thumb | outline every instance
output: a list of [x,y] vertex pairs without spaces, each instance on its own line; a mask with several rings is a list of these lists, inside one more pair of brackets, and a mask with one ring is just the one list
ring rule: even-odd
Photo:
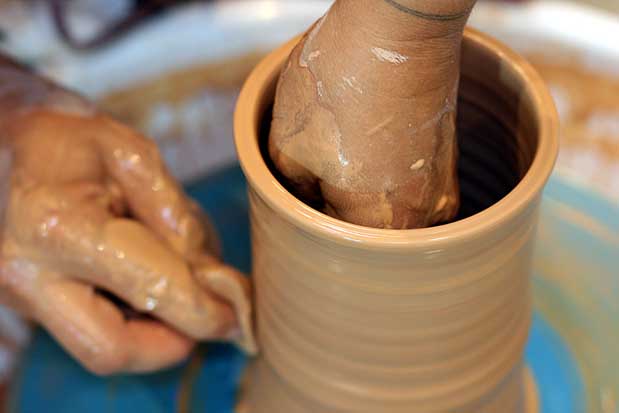
[[197,268],[195,268],[194,275],[197,280],[203,287],[212,292],[226,301],[234,308],[238,321],[240,327],[240,331],[235,331],[230,339],[234,340],[237,345],[246,352],[251,355],[255,355],[258,351],[257,344],[254,335],[253,328],[252,305],[252,291],[249,279],[234,269],[209,257],[205,257]]

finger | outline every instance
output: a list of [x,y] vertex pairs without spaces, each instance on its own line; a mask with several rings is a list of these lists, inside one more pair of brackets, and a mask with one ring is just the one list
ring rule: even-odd
[[41,187],[24,191],[16,191],[11,209],[11,226],[24,254],[56,271],[96,285],[114,293],[138,310],[152,313],[188,336],[198,339],[212,339],[225,338],[237,325],[233,309],[215,296],[197,285],[184,260],[146,227],[135,221],[114,218],[96,199],[80,197],[83,191],[67,191],[65,187]]
[[257,345],[253,331],[252,306],[252,297],[251,286],[248,279],[236,270],[217,261],[208,259],[203,261],[203,265],[197,268],[194,267],[194,274],[197,280],[206,288],[213,291],[220,296],[224,298],[234,307],[237,317],[240,329],[232,338],[244,351],[251,355],[255,355],[258,351]]
[[164,164],[156,145],[153,141],[138,134],[129,128],[110,119],[100,119],[99,122],[105,122],[106,128],[100,128],[101,132],[97,139],[107,172],[121,187],[133,214],[172,246],[177,252],[186,257],[211,245],[213,241],[213,234],[205,229],[202,214],[182,190],[176,181],[172,178]]
[[0,304],[9,307],[27,319],[31,319],[32,315],[30,305],[32,298],[36,293],[38,277],[38,268],[22,258],[15,258],[7,254],[6,256],[0,256]]
[[139,358],[134,356],[126,371],[137,373],[155,371],[176,364],[180,361],[185,359],[195,344],[192,340],[158,321],[136,320],[128,320],[127,325],[129,338],[134,342],[133,349],[135,353],[139,353]]
[[[112,220],[105,224],[104,232],[105,246],[115,252],[109,257],[114,263],[115,278],[135,276],[139,276],[139,282],[128,289],[126,283],[119,285],[108,284],[107,288],[122,296],[137,309],[151,312],[162,319],[169,322],[190,336],[201,339],[227,339],[232,331],[238,328],[233,308],[216,294],[197,285],[188,265],[179,255],[172,251],[148,229],[135,221],[123,220]],[[100,284],[106,280],[96,281]]]
[[107,300],[94,292],[92,287],[77,282],[67,281],[57,281],[44,284],[34,304],[38,320],[66,349],[88,369],[96,374],[105,375],[122,372],[143,372],[152,371],[178,363],[187,356],[194,344],[191,340],[157,322],[151,321],[126,321],[118,309]]

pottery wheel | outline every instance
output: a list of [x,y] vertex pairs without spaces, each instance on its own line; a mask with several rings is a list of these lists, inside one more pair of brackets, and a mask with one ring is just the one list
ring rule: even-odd
[[[616,265],[619,252],[619,209],[606,201],[554,178],[546,191],[534,268],[535,314],[526,355],[529,375],[526,381],[529,412],[552,413],[614,413],[619,405],[619,331],[615,328],[619,316],[619,279],[616,275]],[[39,331],[25,355],[19,375],[12,388],[9,412],[45,411],[62,413],[93,412],[186,412],[231,413],[235,402],[237,386],[246,361],[233,347],[222,345],[205,345],[183,366],[153,375],[100,378],[89,375],[65,353],[46,333]],[[247,273],[251,267],[246,187],[242,172],[235,165],[186,188],[207,210],[221,231],[226,260]]]

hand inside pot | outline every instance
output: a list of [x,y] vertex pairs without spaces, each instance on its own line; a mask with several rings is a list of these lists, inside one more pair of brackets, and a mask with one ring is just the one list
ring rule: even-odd
[[292,53],[281,74],[276,95],[269,145],[269,153],[276,167],[298,197],[334,217],[353,223],[371,227],[401,229],[426,227],[452,219],[456,216],[459,204],[459,192],[456,167],[458,154],[456,128],[457,98],[461,42],[465,25],[476,0],[431,1],[427,0],[337,0],[328,13],[311,28]]
[[[149,371],[170,365],[185,357],[196,340],[233,340],[250,352],[255,351],[250,324],[250,288],[245,277],[218,260],[215,236],[200,209],[185,195],[166,169],[153,142],[98,111],[86,101],[32,74],[3,57],[0,61],[0,193],[0,301],[41,323],[74,356],[96,374]],[[113,294],[147,317],[128,317],[106,297]]]

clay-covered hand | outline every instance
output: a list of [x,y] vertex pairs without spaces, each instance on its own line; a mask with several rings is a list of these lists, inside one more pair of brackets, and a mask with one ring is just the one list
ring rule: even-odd
[[457,162],[456,115],[461,41],[465,25],[475,0],[337,0],[327,14],[312,27],[292,53],[281,74],[276,96],[269,145],[269,153],[275,165],[299,197],[335,217],[353,223],[372,227],[400,229],[425,227],[452,219],[460,206],[456,166]]
[[[246,279],[236,271],[218,261],[214,252],[216,242],[198,207],[187,197],[166,170],[153,142],[96,110],[82,99],[32,75],[8,61],[0,60],[0,299],[43,325],[78,359],[93,372],[104,374],[122,371],[137,372],[154,370],[174,363],[185,357],[195,341],[208,339],[235,341],[251,352],[255,351],[250,324],[250,288]],[[128,318],[98,291],[110,292],[149,317]]]

